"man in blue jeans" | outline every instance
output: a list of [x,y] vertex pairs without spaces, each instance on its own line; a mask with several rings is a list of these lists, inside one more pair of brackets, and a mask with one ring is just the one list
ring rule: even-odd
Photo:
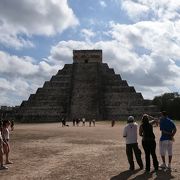
[[133,151],[134,152],[136,159],[137,162],[141,170],[142,168],[143,170],[143,163],[141,157],[141,151],[138,146],[137,137],[137,133],[138,125],[135,121],[134,123],[134,118],[133,116],[129,116],[128,119],[127,124],[124,128],[123,135],[124,138],[126,138],[126,153],[129,164],[130,165],[129,170],[134,170]]
[[[168,117],[166,111],[162,111],[161,113],[162,117],[160,119],[160,128],[161,134],[159,146],[160,150],[160,154],[163,162],[160,166],[162,168],[167,168],[171,169],[172,153],[172,147],[174,136],[175,135],[177,130],[175,125],[173,121],[169,118]],[[166,152],[168,152],[169,159],[168,166],[166,166],[165,159]]]

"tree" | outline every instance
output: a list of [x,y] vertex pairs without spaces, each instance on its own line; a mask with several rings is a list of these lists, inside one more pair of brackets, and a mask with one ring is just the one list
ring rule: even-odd
[[171,118],[175,119],[179,119],[180,121],[180,94],[176,92],[172,93],[166,93],[160,96],[156,96],[153,100],[152,102],[153,104],[158,106],[161,111],[163,111],[161,110],[167,111],[167,112]]

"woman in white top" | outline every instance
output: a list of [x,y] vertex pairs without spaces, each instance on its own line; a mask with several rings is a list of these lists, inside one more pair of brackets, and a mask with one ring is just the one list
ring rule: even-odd
[[10,146],[9,143],[9,129],[8,129],[10,125],[10,121],[8,120],[4,120],[3,122],[2,135],[4,143],[4,151],[6,158],[6,164],[12,164],[12,163],[9,159]]

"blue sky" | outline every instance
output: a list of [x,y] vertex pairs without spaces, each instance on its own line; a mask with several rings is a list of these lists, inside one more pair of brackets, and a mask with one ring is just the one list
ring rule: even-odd
[[121,74],[122,78],[128,81],[129,85],[134,86],[137,92],[141,92],[144,98],[151,99],[155,96],[160,95],[166,92],[179,92],[180,86],[180,1],[172,0],[86,0],[42,0],[38,1],[24,0],[0,0],[0,105],[20,105],[22,101],[27,99],[31,93],[35,93],[38,87],[42,87],[44,81],[49,79],[53,75],[67,63],[72,63],[72,49],[103,49],[103,61],[108,63],[109,67],[114,68],[117,74]]

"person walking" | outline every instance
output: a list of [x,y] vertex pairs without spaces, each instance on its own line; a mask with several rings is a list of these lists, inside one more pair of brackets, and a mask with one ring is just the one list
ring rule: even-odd
[[156,172],[158,169],[158,162],[156,154],[156,145],[155,136],[153,132],[153,128],[152,124],[157,121],[154,121],[156,120],[149,122],[148,114],[144,114],[142,118],[142,124],[140,126],[139,131],[139,135],[142,136],[142,144],[145,154],[146,165],[146,169],[144,169],[148,172],[150,172],[150,156],[151,154],[153,161],[153,165]]
[[[159,146],[160,150],[160,154],[162,159],[162,164],[159,166],[162,168],[166,168],[171,169],[172,153],[172,148],[173,144],[174,136],[175,135],[177,130],[175,125],[173,121],[167,116],[167,112],[166,111],[162,111],[161,113],[160,124],[160,128],[161,134]],[[168,166],[166,165],[165,158],[166,152],[168,152]]]
[[143,163],[141,157],[141,151],[138,146],[137,137],[138,124],[135,121],[134,123],[134,118],[133,116],[129,116],[127,121],[127,125],[124,128],[123,133],[123,137],[126,138],[126,153],[129,164],[130,165],[129,170],[134,170],[135,166],[134,168],[133,153],[134,152],[137,162],[141,170],[142,168],[143,170]]

